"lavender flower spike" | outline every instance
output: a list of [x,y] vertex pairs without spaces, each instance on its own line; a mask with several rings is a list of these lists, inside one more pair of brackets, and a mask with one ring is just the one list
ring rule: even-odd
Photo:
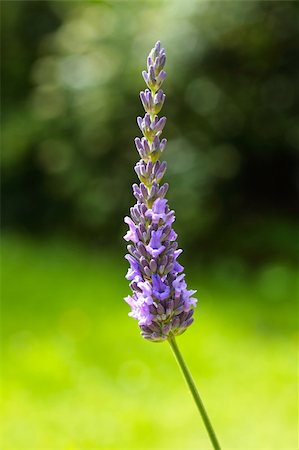
[[142,74],[148,88],[140,93],[140,98],[145,111],[145,117],[137,117],[137,123],[144,137],[135,139],[135,144],[141,159],[136,163],[135,170],[140,181],[139,185],[133,183],[133,193],[137,202],[130,210],[130,217],[125,217],[124,221],[130,227],[123,239],[132,243],[127,246],[129,253],[126,257],[130,265],[126,277],[130,282],[132,294],[125,298],[126,302],[132,307],[129,315],[138,320],[141,333],[144,338],[154,342],[160,342],[168,340],[202,418],[214,449],[221,450],[218,440],[192,377],[176,342],[176,336],[182,334],[193,321],[193,310],[197,301],[193,296],[196,291],[188,290],[185,280],[184,269],[177,260],[182,250],[178,249],[177,236],[172,227],[175,218],[174,211],[170,210],[165,196],[168,189],[168,183],[160,184],[166,170],[166,161],[160,162],[161,155],[167,143],[166,139],[159,139],[166,123],[166,118],[156,116],[162,108],[166,96],[160,88],[166,76],[164,69],[166,58],[165,52],[158,40],[147,59],[147,71],[143,71]]
[[123,238],[127,241],[132,241],[128,248],[129,254],[125,258],[131,263],[126,277],[130,282],[132,293],[125,300],[131,307],[130,316],[138,320],[142,336],[146,339],[157,342],[163,341],[183,333],[193,321],[193,310],[197,300],[192,296],[196,291],[187,289],[182,267],[177,260],[181,252],[176,241],[177,235],[172,227],[175,218],[174,211],[170,210],[165,196],[169,186],[165,183],[160,185],[166,170],[166,162],[161,162],[160,158],[166,145],[166,139],[161,139],[161,135],[166,122],[166,118],[157,116],[163,105],[166,96],[160,88],[166,76],[164,69],[166,59],[165,51],[158,41],[150,52],[147,61],[147,70],[141,72],[148,88],[140,93],[140,98],[145,111],[145,116],[137,119],[138,125],[143,135],[141,139],[137,136],[135,143],[140,159],[134,167],[141,184],[133,184],[133,192],[137,202],[130,210],[130,217],[126,217],[125,221],[129,226],[129,230]]

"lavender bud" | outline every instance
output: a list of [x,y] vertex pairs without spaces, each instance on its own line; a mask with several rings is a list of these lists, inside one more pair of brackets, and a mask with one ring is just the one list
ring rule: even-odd
[[162,108],[166,97],[162,90],[160,89],[155,95],[153,99],[151,109],[152,107],[153,113],[158,114]]

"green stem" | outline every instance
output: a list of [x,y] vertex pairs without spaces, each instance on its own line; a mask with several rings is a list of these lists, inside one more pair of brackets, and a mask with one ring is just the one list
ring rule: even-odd
[[204,406],[192,377],[178,347],[176,341],[174,337],[168,339],[171,347],[178,363],[183,374],[186,382],[190,390],[202,418],[208,433],[214,449],[217,450],[221,450],[220,445],[218,441],[215,433]]

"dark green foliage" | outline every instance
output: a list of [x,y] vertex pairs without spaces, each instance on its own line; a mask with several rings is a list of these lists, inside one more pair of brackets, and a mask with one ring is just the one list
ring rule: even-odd
[[[3,61],[3,166],[4,226],[42,232],[58,230],[106,242],[119,242],[124,229],[122,220],[133,200],[129,187],[136,176],[131,169],[137,156],[132,140],[139,132],[134,118],[143,111],[137,95],[143,84],[140,72],[147,49],[159,38],[167,49],[168,61],[165,89],[168,95],[165,110],[168,120],[164,135],[170,139],[167,154],[170,205],[177,211],[177,228],[185,247],[202,249],[197,257],[239,253],[254,261],[274,257],[294,257],[295,175],[295,150],[299,143],[298,120],[298,6],[296,2],[191,2],[188,8],[182,8],[179,1],[170,7],[167,3],[103,2],[5,1],[3,5],[2,29]],[[147,23],[158,9],[160,17],[153,32],[148,30]]]

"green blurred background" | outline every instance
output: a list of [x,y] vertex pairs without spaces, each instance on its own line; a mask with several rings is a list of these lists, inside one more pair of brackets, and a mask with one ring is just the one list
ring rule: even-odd
[[170,140],[165,154],[168,164],[169,200],[177,215],[176,227],[184,253],[181,258],[190,287],[197,289],[199,301],[194,324],[178,341],[193,373],[224,449],[255,450],[296,450],[297,396],[296,363],[296,196],[295,192],[296,150],[299,145],[299,10],[297,2],[208,2],[175,0],[171,1],[2,1],[2,259],[3,373],[2,448],[6,450],[165,449],[210,449],[210,443],[167,344],[154,345],[141,339],[136,322],[127,317],[128,308],[122,299],[129,291],[124,275],[126,271],[123,217],[134,202],[130,185],[137,180],[133,168],[137,155],[132,140],[139,134],[135,118],[143,112],[137,93],[145,87],[140,74],[149,50],[159,38],[168,52],[165,114],[168,118],[165,136]]

